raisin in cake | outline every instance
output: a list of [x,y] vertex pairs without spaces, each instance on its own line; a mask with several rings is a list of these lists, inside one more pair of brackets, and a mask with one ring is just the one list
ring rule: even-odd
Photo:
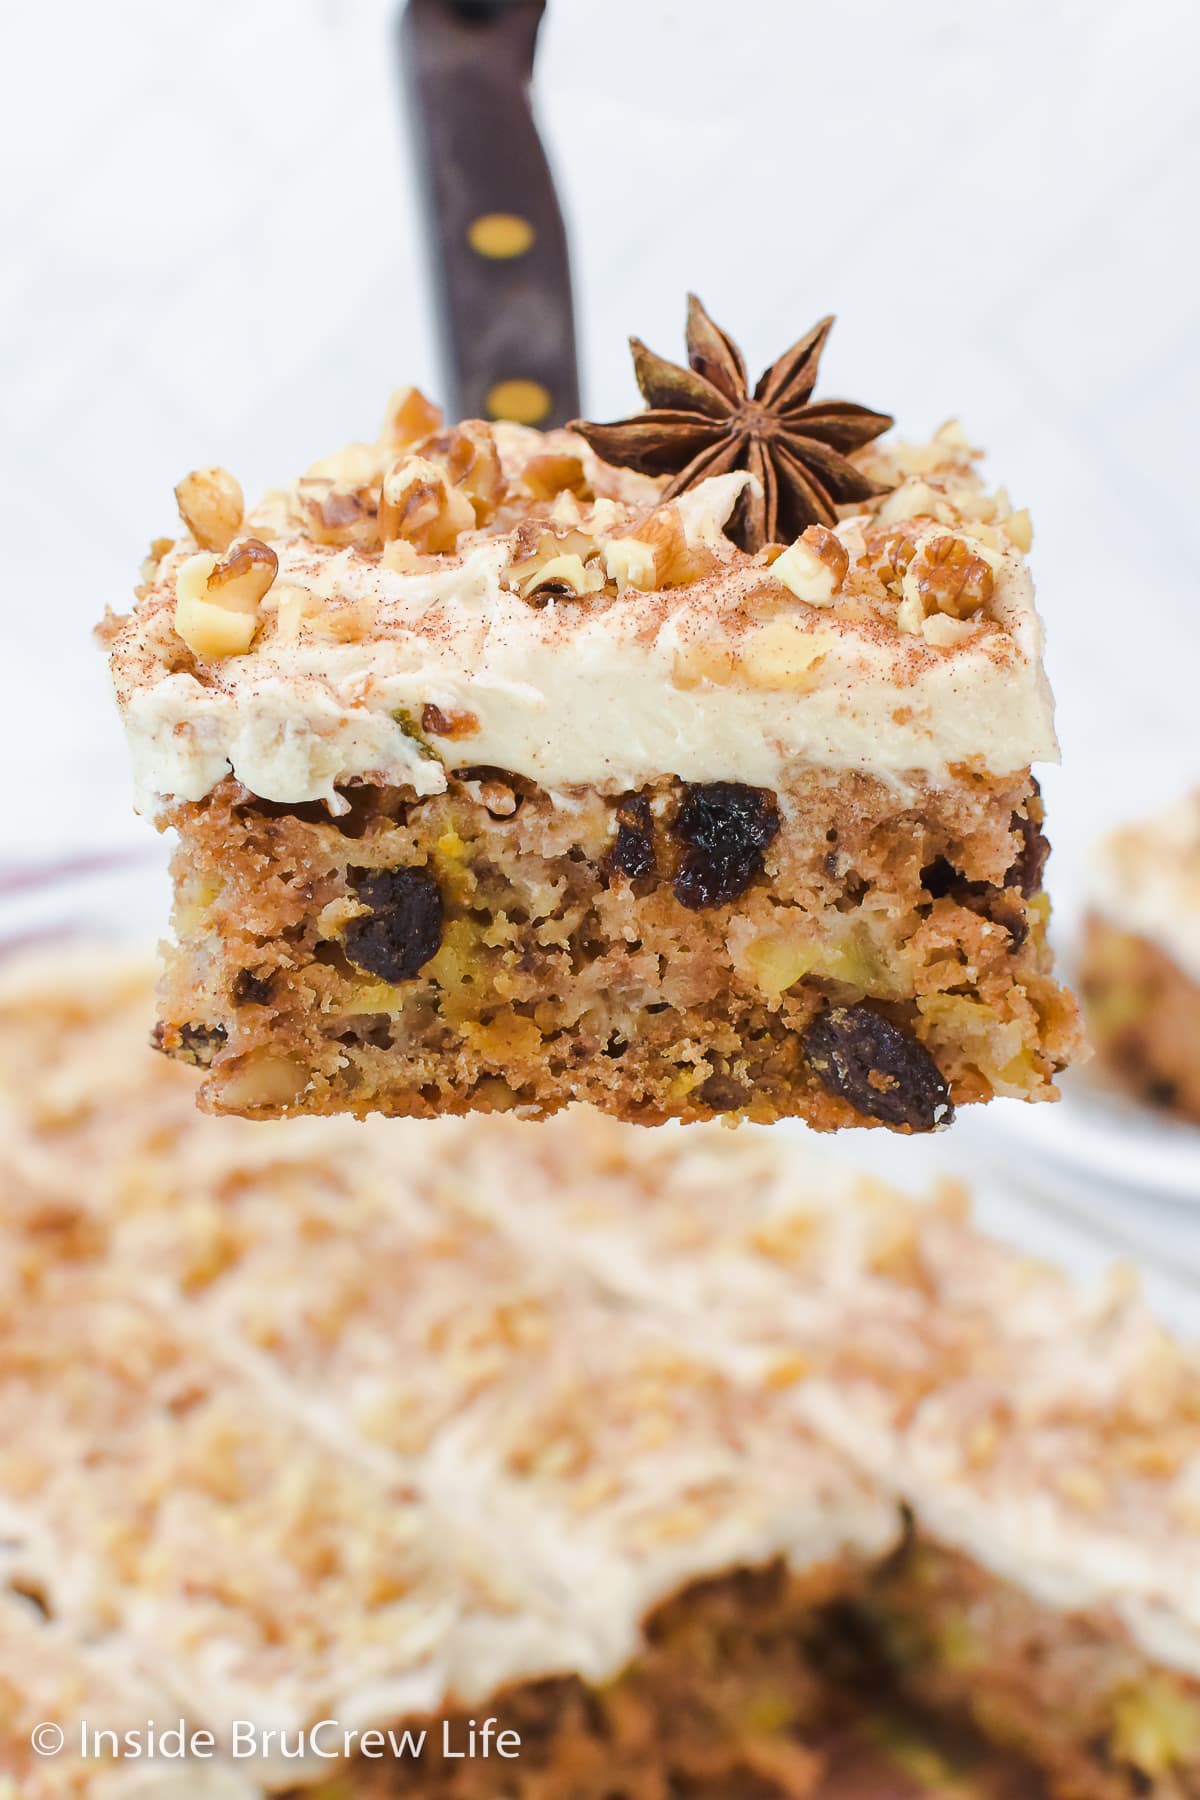
[[955,1105],[1003,1095],[1046,1100],[1078,1040],[1074,1004],[1056,983],[1047,946],[1042,799],[1030,765],[1057,755],[1026,554],[1029,519],[985,486],[957,428],[918,446],[874,442],[891,420],[846,403],[809,401],[827,322],[770,370],[751,400],[734,348],[693,304],[687,371],[635,348],[649,411],[623,424],[546,432],[470,420],[449,429],[411,389],[395,398],[378,441],[350,446],[246,514],[236,481],[219,469],[192,473],[177,489],[185,533],[155,544],[133,614],[104,626],[143,812],[177,831],[174,930],[161,992],[160,1047],[206,1068],[202,1105],[256,1117],[296,1111],[432,1115],[478,1109],[547,1114],[576,1099],[637,1122],[729,1116],[924,1131],[949,1121]]

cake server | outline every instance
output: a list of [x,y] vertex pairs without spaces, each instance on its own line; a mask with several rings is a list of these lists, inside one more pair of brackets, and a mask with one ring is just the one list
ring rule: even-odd
[[449,417],[507,418],[542,427],[565,422],[580,410],[567,241],[551,173],[534,121],[530,90],[536,42],[546,0],[409,0],[400,21],[402,59],[408,86],[434,278]]

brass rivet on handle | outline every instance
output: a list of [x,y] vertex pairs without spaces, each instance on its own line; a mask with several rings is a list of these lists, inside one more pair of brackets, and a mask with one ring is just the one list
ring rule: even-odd
[[481,255],[490,259],[505,260],[521,256],[530,249],[535,239],[535,227],[526,219],[513,213],[495,212],[478,216],[467,226],[467,237],[471,248]]
[[488,392],[484,401],[489,417],[533,426],[548,415],[552,405],[552,395],[540,382],[526,378],[515,378],[499,381]]

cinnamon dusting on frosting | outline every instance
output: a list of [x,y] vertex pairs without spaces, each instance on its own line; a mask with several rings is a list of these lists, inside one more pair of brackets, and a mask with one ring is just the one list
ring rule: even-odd
[[[924,446],[872,444],[854,452],[871,494],[784,550],[750,554],[727,535],[755,476],[732,470],[668,500],[663,479],[606,466],[578,435],[472,423],[399,449],[389,428],[375,445],[353,445],[244,516],[241,528],[278,558],[278,577],[260,607],[252,644],[238,656],[189,654],[174,630],[177,584],[196,540],[161,544],[132,616],[104,627],[116,689],[133,750],[140,805],[152,813],[164,798],[200,799],[231,768],[253,793],[288,804],[322,798],[339,811],[341,785],[368,777],[429,794],[446,783],[441,760],[395,721],[432,708],[478,721],[471,755],[559,792],[580,784],[625,791],[664,773],[778,787],[789,764],[865,768],[901,785],[915,776],[945,781],[951,766],[973,755],[998,774],[1055,756],[1050,700],[1040,666],[1041,636],[1020,543],[1028,534],[1002,494],[988,494],[956,426]],[[346,493],[355,499],[345,536],[329,525]],[[903,691],[908,712],[898,721],[894,696]],[[324,525],[312,526],[318,489]]]

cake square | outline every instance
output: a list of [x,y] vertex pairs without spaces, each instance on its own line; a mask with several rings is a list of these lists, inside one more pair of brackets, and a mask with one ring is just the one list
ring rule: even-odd
[[1178,1118],[1200,1125],[1200,792],[1199,788],[1163,814],[1127,825],[1111,833],[1099,847],[1094,860],[1078,975],[1091,1038],[1102,1074],[1127,1094]]
[[232,476],[200,470],[179,485],[185,535],[155,544],[134,612],[103,627],[144,813],[176,830],[174,935],[161,988],[159,1046],[206,1069],[201,1104],[258,1119],[298,1111],[424,1115],[495,1109],[542,1117],[577,1099],[637,1123],[712,1117],[925,1131],[949,1122],[956,1105],[1003,1095],[1044,1100],[1079,1043],[1073,1003],[1055,981],[1045,933],[1043,806],[1031,765],[1057,756],[1028,567],[1029,517],[986,488],[957,427],[919,446],[874,442],[891,420],[846,403],[809,401],[828,320],[747,391],[741,360],[694,303],[686,371],[636,349],[648,412],[621,424],[547,432],[470,420],[449,430],[411,389],[394,399],[378,441],[350,446],[247,514]]

